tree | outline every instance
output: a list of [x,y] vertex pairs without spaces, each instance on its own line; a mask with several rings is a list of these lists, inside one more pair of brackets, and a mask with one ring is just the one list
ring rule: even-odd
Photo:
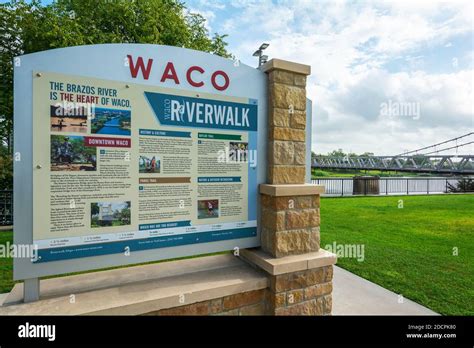
[[98,215],[100,211],[100,209],[98,203],[91,203],[91,215]]
[[347,154],[341,149],[336,149],[338,150],[334,150],[328,153],[327,156],[332,157],[344,158],[347,157],[357,157],[357,154],[353,153],[347,153]]
[[40,1],[14,0],[8,3],[0,4],[0,84],[0,145],[7,148],[8,153],[12,153],[13,111],[13,60],[15,56],[56,48],[81,45],[108,43],[144,43],[169,45],[200,50],[228,58],[232,56],[226,50],[225,35],[214,34],[211,38],[205,26],[205,20],[201,15],[189,12],[183,3],[178,0],[151,0],[141,1],[119,0],[58,0],[48,5],[42,5]]
[[7,189],[13,189],[13,164],[12,157],[8,153],[6,147],[0,146],[0,190]]
[[336,149],[338,150],[334,150],[328,153],[327,156],[332,157],[346,157],[346,155],[343,151],[342,149]]
[[460,192],[474,192],[474,180],[469,178],[463,178],[458,180],[458,182],[454,185],[448,182],[447,184],[449,193],[450,192],[455,192],[453,193]]
[[361,154],[360,157],[369,157],[374,156],[374,153],[372,152],[365,152]]

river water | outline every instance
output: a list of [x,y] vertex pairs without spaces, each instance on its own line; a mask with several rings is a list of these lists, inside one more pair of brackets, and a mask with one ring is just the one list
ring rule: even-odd
[[[87,131],[87,118],[82,119],[77,117],[51,117],[51,131],[56,132],[65,132],[86,133]],[[63,127],[58,127],[59,122],[62,118],[63,122]],[[80,126],[81,122],[85,122],[83,126]]]
[[130,130],[126,129],[121,129],[120,126],[120,117],[117,117],[106,122],[102,128],[96,133],[99,134],[103,134],[122,135],[130,135]]

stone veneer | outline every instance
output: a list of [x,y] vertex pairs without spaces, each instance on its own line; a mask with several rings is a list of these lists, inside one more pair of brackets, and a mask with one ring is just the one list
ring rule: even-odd
[[305,172],[306,150],[305,139],[306,117],[306,70],[302,70],[304,73],[281,70],[271,67],[267,71],[269,78],[269,93],[268,106],[269,110],[268,119],[269,138],[267,179],[269,184],[282,184],[303,183],[305,179]]
[[266,306],[265,299],[266,289],[261,289],[232,295],[182,306],[151,312],[144,315],[172,316],[181,315],[247,315],[262,315],[266,314]]
[[320,203],[319,195],[305,196],[283,196],[277,197],[261,194],[261,225],[262,249],[275,257],[281,257],[290,255],[307,253],[319,250],[320,234],[319,226],[320,224],[320,215],[319,211]]
[[172,316],[185,315],[189,316],[212,315],[250,316],[255,315],[331,315],[332,301],[332,265],[308,270],[273,276],[269,276],[271,286],[267,289],[255,290],[186,305],[151,312],[143,315],[150,316]]
[[271,282],[270,288],[267,292],[267,306],[266,313],[272,315],[330,315],[332,308],[332,283],[333,271],[332,264],[328,266],[315,268],[302,271],[288,273],[269,277]]

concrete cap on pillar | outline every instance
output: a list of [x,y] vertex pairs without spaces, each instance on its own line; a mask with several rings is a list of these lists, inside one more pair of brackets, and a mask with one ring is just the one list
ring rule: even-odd
[[279,59],[271,59],[271,60],[262,65],[260,68],[263,72],[268,73],[273,70],[282,70],[304,75],[311,75],[311,66],[303,64],[288,61]]

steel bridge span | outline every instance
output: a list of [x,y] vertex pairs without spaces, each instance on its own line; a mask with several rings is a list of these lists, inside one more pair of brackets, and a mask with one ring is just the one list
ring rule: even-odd
[[312,167],[322,169],[344,169],[367,170],[395,171],[406,172],[423,172],[428,173],[451,174],[474,175],[474,155],[444,155],[430,156],[416,155],[412,156],[406,155],[401,155],[397,156],[386,156],[348,157],[339,157],[317,156],[312,160]]
[[[367,170],[395,171],[406,172],[420,172],[446,174],[470,175],[474,174],[474,155],[460,155],[456,154],[452,155],[440,154],[442,152],[453,150],[469,146],[473,149],[474,139],[473,141],[474,131],[466,134],[435,144],[424,147],[393,156],[376,156],[336,157],[319,155],[312,159],[312,167],[324,169],[344,169]],[[467,142],[459,143],[460,139],[468,140]]]

